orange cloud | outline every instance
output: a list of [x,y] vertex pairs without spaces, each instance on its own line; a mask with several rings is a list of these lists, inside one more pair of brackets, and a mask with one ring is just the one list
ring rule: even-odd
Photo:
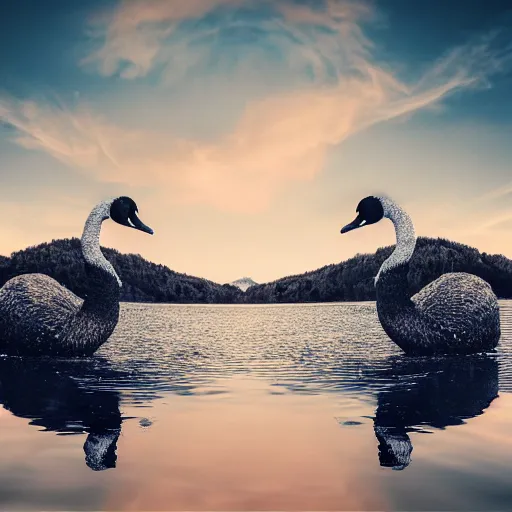
[[512,183],[508,183],[504,185],[496,188],[484,194],[480,197],[478,199],[479,202],[494,200],[508,196],[512,194]]
[[471,230],[471,233],[479,233],[484,232],[501,225],[512,221],[512,211],[508,210],[509,211],[502,212],[495,216],[491,218],[485,222],[478,225]]
[[150,183],[160,189],[165,186],[175,201],[209,204],[222,209],[241,211],[257,211],[263,209],[277,192],[288,183],[313,179],[322,168],[329,147],[338,144],[354,133],[373,124],[425,107],[460,85],[460,82],[449,82],[444,86],[413,95],[404,95],[387,74],[374,68],[371,80],[347,80],[344,84],[331,88],[304,90],[261,100],[250,105],[239,121],[233,132],[211,142],[180,139],[169,134],[126,130],[83,107],[74,111],[12,100],[0,102],[0,118],[18,130],[17,143],[29,149],[43,150],[74,168],[95,176],[98,180],[140,186]]
[[[73,109],[53,105],[0,97],[0,119],[17,130],[16,142],[26,148],[43,150],[75,169],[94,176],[98,180],[138,186],[152,186],[174,202],[200,203],[226,210],[248,212],[261,211],[281,189],[294,182],[312,180],[322,169],[329,148],[339,144],[352,135],[377,123],[399,117],[433,105],[448,94],[477,83],[499,69],[509,55],[497,55],[488,40],[453,50],[435,64],[415,83],[404,83],[394,74],[375,63],[370,51],[372,45],[361,31],[361,21],[373,13],[366,3],[328,0],[322,10],[288,2],[272,4],[279,15],[269,20],[274,24],[271,35],[276,44],[286,43],[288,49],[295,47],[293,58],[304,58],[303,66],[314,65],[316,78],[307,86],[250,103],[231,133],[221,134],[214,140],[202,141],[163,132],[127,129],[101,116],[85,104]],[[170,58],[167,36],[176,28],[177,21],[199,17],[221,5],[241,5],[244,0],[198,0],[189,2],[132,0],[121,3],[107,23],[104,46],[93,57],[107,74],[113,74],[125,60],[131,64],[124,71],[126,78],[134,78],[148,72],[159,58]],[[179,57],[186,62],[196,51],[185,44]],[[327,73],[328,63],[334,71]]]
[[224,5],[236,5],[241,3],[245,0],[123,0],[112,13],[106,14],[96,19],[96,35],[104,40],[103,46],[98,50],[83,60],[83,64],[92,63],[98,63],[101,73],[105,75],[111,75],[118,71],[123,61],[131,64],[120,74],[125,78],[133,78],[146,75],[156,61],[159,53],[165,41],[175,30],[177,22],[202,16],[217,7]]
[[[228,52],[222,51],[214,53],[219,36],[235,29],[247,33],[256,30],[265,41],[265,45],[286,56],[286,64],[292,70],[301,60],[303,69],[311,65],[316,78],[325,77],[326,67],[337,75],[345,72],[347,67],[358,67],[356,60],[362,57],[370,43],[363,34],[360,23],[371,18],[374,12],[369,3],[363,0],[321,0],[315,7],[297,4],[294,0],[260,0],[256,3],[252,0],[193,0],[185,2],[178,0],[123,0],[112,10],[95,19],[90,34],[100,47],[83,59],[82,64],[95,66],[101,74],[108,76],[119,73],[122,78],[133,79],[143,77],[156,68],[169,80],[180,78],[190,70],[208,61],[208,57],[221,62]],[[217,14],[215,21],[208,26],[203,24],[187,25],[185,32],[180,30],[181,24],[193,19],[198,20],[211,13]],[[246,13],[256,6],[268,12],[266,17],[254,17]],[[242,59],[249,60],[251,55],[244,54]],[[253,54],[263,49],[253,48]]]

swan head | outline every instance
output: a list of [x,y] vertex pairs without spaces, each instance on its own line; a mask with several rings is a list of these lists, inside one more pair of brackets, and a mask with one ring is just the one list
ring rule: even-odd
[[409,437],[406,432],[394,431],[393,427],[392,429],[375,425],[374,429],[378,442],[379,440],[378,454],[381,467],[389,467],[395,470],[404,470],[411,462],[411,454],[413,447]]
[[384,207],[380,199],[373,196],[369,196],[360,201],[356,209],[357,215],[355,219],[340,230],[342,234],[358,228],[378,222],[384,217]]
[[116,456],[117,443],[120,433],[120,429],[108,431],[97,433],[89,433],[83,447],[85,454],[86,465],[94,471],[100,471],[116,467],[117,455]]
[[110,218],[117,223],[129,227],[151,234],[155,234],[153,230],[142,222],[137,215],[138,211],[136,203],[130,198],[125,196],[121,196],[113,200],[110,206]]

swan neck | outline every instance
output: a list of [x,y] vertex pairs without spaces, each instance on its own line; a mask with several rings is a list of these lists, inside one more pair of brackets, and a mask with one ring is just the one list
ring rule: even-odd
[[383,263],[376,278],[376,283],[382,275],[382,274],[400,266],[407,264],[413,255],[416,243],[416,237],[414,227],[411,219],[405,211],[393,201],[387,198],[379,198],[383,206],[384,212],[384,217],[390,219],[394,225],[396,236],[396,245],[395,249],[388,259]]
[[122,287],[122,282],[111,264],[104,256],[101,250],[100,243],[100,234],[103,221],[110,217],[110,206],[113,201],[104,201],[96,206],[91,212],[86,221],[81,239],[81,246],[83,255],[86,262],[96,270],[115,278],[119,287]]

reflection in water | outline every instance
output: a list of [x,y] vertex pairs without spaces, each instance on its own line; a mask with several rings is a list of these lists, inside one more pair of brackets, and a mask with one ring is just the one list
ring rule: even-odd
[[89,361],[57,361],[38,359],[2,358],[0,362],[0,402],[4,407],[18,417],[32,419],[30,423],[61,434],[76,434],[89,433],[84,445],[85,459],[87,466],[97,471],[116,467],[116,444],[121,431],[122,418],[119,407],[119,394],[112,390],[96,389],[91,385],[78,384],[75,379],[85,374]]
[[[504,510],[511,499],[509,468],[512,446],[508,434],[512,413],[512,363],[512,302],[503,302],[502,306],[502,339],[495,355],[442,359],[406,359],[381,330],[373,303],[275,306],[183,306],[123,304],[121,321],[111,340],[90,360],[55,361],[0,359],[0,402],[15,415],[28,418],[33,425],[62,434],[83,433],[86,464],[96,470],[116,465],[116,445],[123,420],[119,406],[138,421],[122,425],[126,440],[117,470],[95,474],[83,466],[80,446],[76,466],[77,443],[59,443],[59,457],[46,456],[54,448],[46,433],[31,434],[17,421],[0,422],[2,445],[0,472],[0,509],[119,509],[118,496],[129,509],[227,510],[256,509],[392,510],[435,509]],[[478,422],[429,437],[424,456],[413,456],[415,469],[393,478],[376,463],[375,434],[380,442],[380,459],[383,466],[406,467],[412,454],[411,432],[458,424],[481,413],[497,395],[498,369],[501,399]],[[410,478],[422,480],[423,494],[411,491]],[[115,502],[102,503],[108,490]],[[333,418],[348,428],[338,428]]]
[[399,470],[409,466],[413,446],[407,432],[415,431],[424,432],[423,425],[441,429],[447,426],[463,424],[464,420],[480,415],[498,395],[498,361],[492,356],[474,356],[439,358],[434,359],[398,357],[391,359],[389,369],[394,381],[388,388],[378,393],[378,403],[374,421],[374,431],[379,443],[379,465]]

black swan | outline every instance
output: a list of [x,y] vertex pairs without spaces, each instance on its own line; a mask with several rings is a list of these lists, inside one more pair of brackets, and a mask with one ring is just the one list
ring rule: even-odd
[[109,218],[120,224],[153,234],[153,230],[141,222],[137,215],[137,206],[131,198],[125,196],[101,202],[91,212],[86,222],[81,240],[81,244],[87,272],[89,292],[84,300],[78,297],[51,277],[41,274],[26,274],[17,276],[9,280],[0,290],[0,353],[19,356],[36,355],[72,357],[91,355],[109,338],[117,324],[119,316],[119,303],[121,282],[113,267],[101,252],[99,240],[102,223]]
[[411,297],[408,288],[408,278],[409,262],[415,249],[416,239],[413,224],[408,214],[389,198],[369,196],[361,201],[356,210],[357,216],[354,221],[342,228],[341,234],[374,223],[384,218],[390,219],[395,227],[397,241],[395,250],[382,265],[375,279],[377,308],[379,320],[386,334],[406,353],[416,355],[443,354],[462,354],[484,352],[495,348],[500,338],[500,321],[498,301],[489,284],[477,276],[461,272],[444,274]]

